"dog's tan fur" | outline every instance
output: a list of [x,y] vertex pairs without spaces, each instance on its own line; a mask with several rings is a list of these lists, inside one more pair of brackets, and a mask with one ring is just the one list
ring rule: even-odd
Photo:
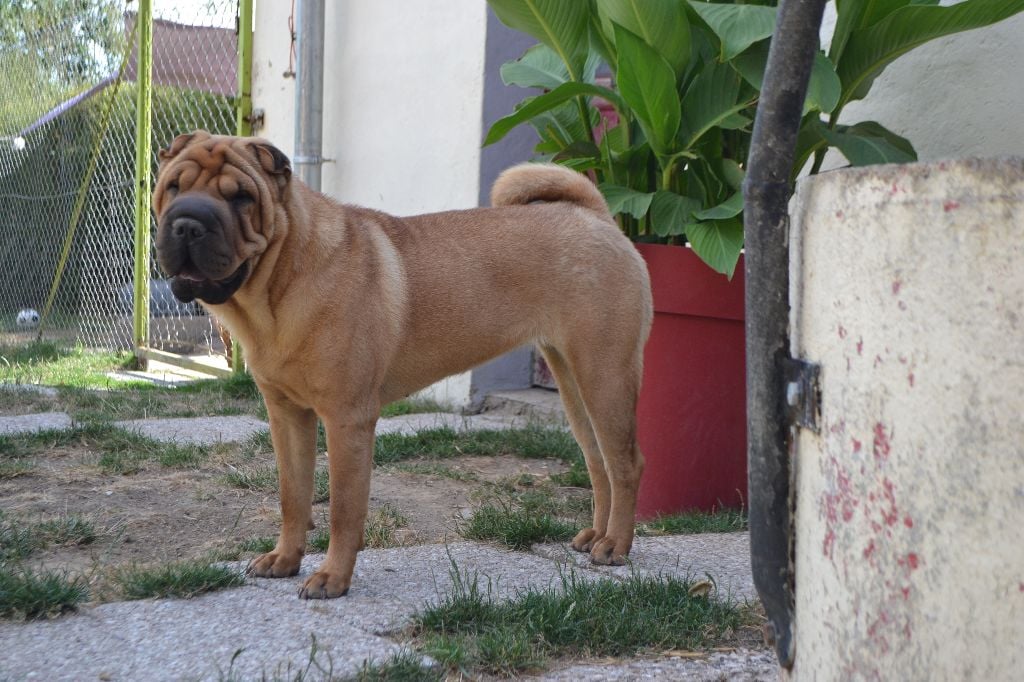
[[[168,212],[177,200],[201,194],[221,207],[232,206],[221,226],[226,262],[201,273],[217,285],[235,271],[249,274],[224,303],[206,305],[242,344],[248,365],[266,401],[280,478],[282,529],[275,549],[253,560],[250,571],[265,578],[297,574],[311,520],[317,417],[323,420],[328,440],[330,492],[330,542],[325,561],[300,589],[306,598],[336,597],[347,593],[367,514],[375,425],[381,406],[532,340],[538,345],[556,377],[572,430],[584,453],[594,489],[593,525],[576,535],[571,546],[600,563],[622,563],[633,541],[636,492],[644,462],[635,442],[635,408],[652,308],[646,265],[615,224],[599,191],[583,176],[558,166],[525,164],[506,171],[493,186],[493,207],[401,218],[336,202],[291,177],[286,157],[263,140],[214,136],[201,131],[177,138],[163,156],[154,195],[160,263],[173,262]],[[231,203],[239,188],[245,189],[252,199]]]

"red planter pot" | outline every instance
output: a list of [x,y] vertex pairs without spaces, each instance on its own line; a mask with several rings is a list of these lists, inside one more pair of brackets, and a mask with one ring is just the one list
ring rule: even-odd
[[637,517],[642,520],[676,512],[740,506],[747,497],[744,320],[744,278],[742,257],[732,281],[711,270],[688,247],[640,244],[636,247],[647,263],[652,283],[655,316],[650,338],[645,349],[643,382],[637,407],[639,447],[647,460],[638,495]]

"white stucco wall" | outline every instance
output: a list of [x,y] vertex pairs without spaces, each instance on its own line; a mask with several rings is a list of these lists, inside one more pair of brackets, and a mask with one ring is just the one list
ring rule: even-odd
[[[432,0],[349,0],[327,3],[325,37],[324,157],[332,160],[323,167],[323,191],[336,198],[402,215],[475,206],[478,198],[483,70],[486,33],[486,6],[484,2]],[[294,139],[294,79],[283,74],[289,67],[289,3],[272,0],[256,0],[254,46],[254,106],[265,111],[265,126],[260,132],[290,155]]]
[[[482,128],[482,106],[487,4],[474,0],[348,0],[326,3],[325,31],[324,158],[332,160],[322,168],[322,191],[339,200],[402,215],[474,207],[478,203]],[[265,124],[258,132],[291,156],[294,148],[294,78],[284,75],[289,68],[291,3],[274,0],[255,0],[253,107],[264,110]],[[432,388],[430,396],[459,408],[468,404],[470,384],[468,373]]]
[[[866,99],[849,104],[843,111],[840,122],[850,124],[873,119],[914,143],[921,161],[979,156],[986,157],[1024,154],[1024,98],[1024,14],[1019,14],[998,24],[935,40],[904,55],[891,64],[876,81]],[[834,30],[836,16],[834,3],[828,3],[822,28],[823,45],[827,45]],[[824,168],[848,165],[845,158],[831,151]],[[943,0],[942,5],[956,4],[951,0]]]

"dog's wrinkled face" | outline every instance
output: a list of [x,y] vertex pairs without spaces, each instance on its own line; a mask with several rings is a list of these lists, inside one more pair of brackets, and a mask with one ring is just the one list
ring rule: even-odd
[[257,261],[274,237],[274,209],[290,179],[291,169],[286,156],[268,143],[259,139],[213,136],[203,130],[175,138],[169,149],[160,151],[161,161],[152,204],[158,221],[156,243],[158,264],[171,281],[172,292],[180,301],[187,302],[197,299],[214,305],[226,302],[248,279]]

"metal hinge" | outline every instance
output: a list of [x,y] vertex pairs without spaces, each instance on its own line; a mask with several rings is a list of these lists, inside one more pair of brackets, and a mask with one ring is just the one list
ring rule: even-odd
[[816,433],[820,432],[819,421],[821,411],[820,366],[797,358],[788,358],[783,363],[786,391],[785,400],[787,420],[790,424],[808,429]]

